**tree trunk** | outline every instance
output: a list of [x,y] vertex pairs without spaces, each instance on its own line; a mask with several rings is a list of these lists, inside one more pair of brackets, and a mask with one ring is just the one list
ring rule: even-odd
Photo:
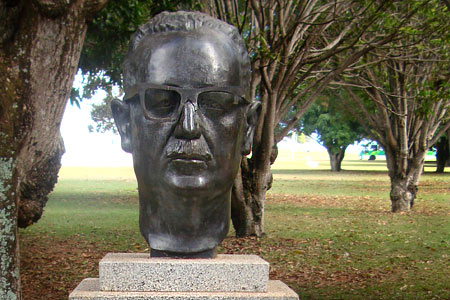
[[446,133],[446,135],[448,143],[448,155],[445,167],[450,167],[450,128],[449,128]]
[[56,182],[62,156],[64,149],[59,129],[65,105],[71,89],[87,25],[86,20],[106,2],[102,0],[82,1],[10,1],[0,0],[0,77],[2,84],[0,88],[0,219],[1,260],[0,269],[0,299],[10,300],[21,300],[19,275],[17,225],[28,226],[40,218],[49,193]]
[[22,144],[22,136],[26,134],[27,126],[21,126],[22,119],[27,117],[28,114],[20,100],[22,88],[18,72],[8,67],[2,54],[0,53],[0,90],[0,239],[1,243],[0,248],[0,299],[9,300],[20,299],[19,255],[17,233],[17,203],[18,177],[15,168],[16,159],[18,154],[16,150]]
[[437,151],[436,156],[436,165],[437,163],[436,173],[443,173],[445,169],[445,167],[449,165],[450,163],[450,141],[448,137],[446,136],[442,136],[436,144]]
[[417,185],[411,183],[405,178],[400,178],[396,177],[391,179],[391,188],[390,197],[392,204],[392,212],[406,212],[410,210],[413,206],[417,191],[418,190]]
[[0,299],[11,300],[20,299],[19,255],[17,233],[17,209],[15,191],[17,188],[17,176],[15,176],[13,168],[14,158],[8,157],[3,152],[0,161],[0,239],[1,243],[0,252]]
[[342,171],[341,170],[341,164],[344,157],[347,146],[343,147],[341,147],[338,152],[333,152],[332,148],[331,147],[327,147],[327,151],[329,155],[330,161],[331,171],[338,172]]
[[262,236],[264,232],[264,220],[265,198],[266,193],[271,187],[273,179],[270,169],[278,154],[278,149],[276,144],[274,135],[275,121],[276,93],[269,94],[261,85],[260,89],[261,99],[261,109],[253,140],[252,156],[248,160],[245,156],[241,161],[240,175],[236,178],[232,193],[232,203],[231,216],[234,228],[238,237],[251,235]]
[[[243,157],[238,175],[235,180],[232,192],[231,211],[231,219],[236,232],[237,237],[249,236],[253,235],[259,237],[263,235],[264,231],[264,213],[265,195],[272,185],[273,178],[269,167],[267,172],[260,172],[254,165],[254,157],[250,159]],[[271,164],[275,161],[278,151],[277,147],[273,147],[270,159]]]
[[407,212],[413,207],[415,198],[418,191],[418,185],[420,177],[422,173],[426,151],[425,149],[417,153],[413,156],[407,159],[407,165],[403,165],[401,162],[400,154],[393,151],[388,148],[385,150],[388,169],[391,185],[390,197],[392,206],[391,207],[391,212]]

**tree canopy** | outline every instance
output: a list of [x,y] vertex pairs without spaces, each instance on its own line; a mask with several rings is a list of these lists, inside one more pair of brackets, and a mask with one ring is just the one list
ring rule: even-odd
[[[345,71],[350,70],[361,61],[363,57],[375,49],[382,48],[397,37],[403,25],[407,24],[413,15],[424,5],[423,1],[416,1],[410,6],[398,1],[287,1],[216,1],[205,6],[206,11],[238,27],[246,38],[247,44],[252,60],[252,95],[262,103],[262,111],[254,137],[252,157],[242,159],[241,174],[235,183],[235,192],[232,199],[234,205],[232,209],[233,221],[238,235],[251,234],[261,235],[263,231],[264,202],[265,194],[271,185],[270,167],[276,158],[276,143],[290,132],[307,109],[321,94],[328,85]],[[275,130],[281,121],[286,125],[275,135]],[[395,14],[396,23],[391,21],[391,14]]]
[[314,132],[317,136],[317,141],[326,148],[330,158],[331,171],[340,171],[346,148],[351,144],[364,138],[364,130],[357,121],[353,118],[339,98],[333,95],[335,91],[331,91],[317,100],[309,108],[303,116],[296,130],[311,136]]
[[70,99],[72,104],[76,104],[84,99],[90,99],[97,90],[101,89],[106,91],[112,97],[112,86],[116,85],[120,86],[122,82],[122,73],[121,66],[124,57],[128,49],[128,43],[132,36],[137,30],[139,26],[143,24],[153,16],[162,11],[174,11],[178,9],[194,9],[199,6],[192,0],[162,1],[134,0],[118,0],[114,1],[109,1],[105,6],[88,24],[86,35],[78,66],[79,71],[84,77],[83,86],[81,89],[73,88]]

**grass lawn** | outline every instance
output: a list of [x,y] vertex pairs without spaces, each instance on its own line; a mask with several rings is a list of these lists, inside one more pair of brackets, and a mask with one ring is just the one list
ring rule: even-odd
[[[405,214],[390,214],[389,182],[384,161],[359,161],[355,155],[349,155],[343,164],[344,171],[337,173],[329,172],[327,153],[281,153],[273,168],[274,184],[266,199],[265,236],[260,239],[253,238],[237,239],[230,234],[220,246],[220,253],[250,253],[259,255],[271,263],[271,279],[281,279],[299,294],[301,299],[450,299],[450,173],[435,175],[431,166],[427,166],[420,185],[418,197],[413,210]],[[98,277],[98,261],[108,252],[147,252],[148,248],[138,229],[137,185],[131,168],[65,168],[60,171],[60,180],[50,198],[42,218],[38,223],[20,232],[22,264],[21,269],[25,300],[51,299],[67,299],[69,293],[84,277]]]

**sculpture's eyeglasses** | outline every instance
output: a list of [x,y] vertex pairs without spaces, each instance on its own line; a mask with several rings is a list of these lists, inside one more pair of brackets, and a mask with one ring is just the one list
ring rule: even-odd
[[206,87],[193,89],[145,83],[136,85],[127,91],[125,101],[139,100],[145,116],[148,119],[153,119],[163,121],[176,121],[179,117],[183,108],[188,100],[194,105],[196,111],[199,110],[206,116],[214,117],[224,113],[230,111],[240,104],[249,103],[243,96],[242,87]]

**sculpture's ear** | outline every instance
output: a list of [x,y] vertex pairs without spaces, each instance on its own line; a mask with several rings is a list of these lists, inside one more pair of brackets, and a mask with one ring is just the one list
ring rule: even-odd
[[255,129],[261,110],[261,106],[260,102],[255,101],[248,106],[246,114],[246,130],[242,147],[242,155],[248,155],[251,151],[253,140],[254,133]]
[[115,121],[116,126],[121,137],[121,145],[123,150],[130,153],[132,152],[131,138],[130,123],[130,109],[129,104],[116,99],[111,102],[111,108],[113,117]]

